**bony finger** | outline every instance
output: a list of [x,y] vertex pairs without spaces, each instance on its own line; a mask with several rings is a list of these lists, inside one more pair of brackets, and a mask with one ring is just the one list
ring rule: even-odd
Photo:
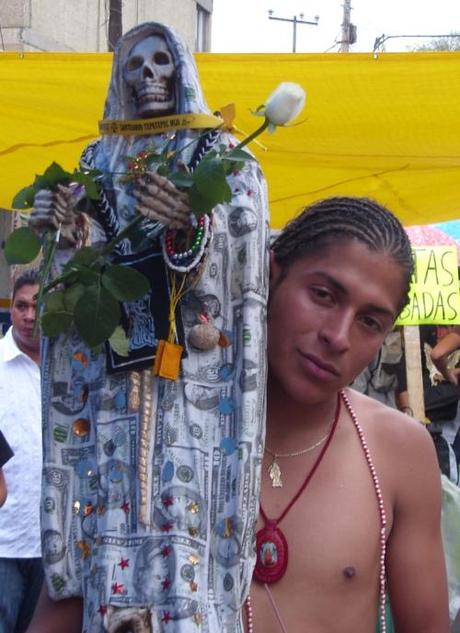
[[175,185],[166,177],[162,176],[155,172],[148,172],[148,178],[145,179],[145,185],[152,184],[157,185],[161,189],[162,189],[171,193],[179,193],[179,191]]
[[65,197],[68,200],[73,196],[72,191],[69,187],[62,185],[64,184],[59,184],[58,183],[57,188],[58,193]]
[[156,212],[142,204],[137,204],[135,207],[136,211],[143,215],[149,219],[151,220],[160,221],[160,217],[163,217]]

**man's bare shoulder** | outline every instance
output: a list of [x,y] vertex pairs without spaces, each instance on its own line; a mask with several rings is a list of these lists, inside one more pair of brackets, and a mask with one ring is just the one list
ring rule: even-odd
[[368,437],[374,437],[380,446],[385,445],[399,448],[404,451],[410,446],[412,450],[418,446],[423,447],[430,451],[434,450],[431,438],[425,426],[419,421],[397,410],[352,389],[348,389],[347,392],[360,424]]

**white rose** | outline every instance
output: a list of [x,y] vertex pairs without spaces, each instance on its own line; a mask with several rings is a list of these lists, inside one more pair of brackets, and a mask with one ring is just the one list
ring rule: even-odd
[[298,84],[290,82],[282,82],[269,97],[263,112],[266,118],[271,126],[281,126],[286,124],[298,116],[304,107],[306,99],[306,94],[302,87]]

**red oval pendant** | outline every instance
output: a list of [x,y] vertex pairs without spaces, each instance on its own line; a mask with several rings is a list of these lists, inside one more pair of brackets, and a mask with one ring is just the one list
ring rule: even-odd
[[288,545],[285,537],[281,530],[273,523],[267,523],[267,525],[259,530],[256,535],[256,563],[254,571],[254,579],[262,583],[270,583],[277,582],[285,574],[288,562]]

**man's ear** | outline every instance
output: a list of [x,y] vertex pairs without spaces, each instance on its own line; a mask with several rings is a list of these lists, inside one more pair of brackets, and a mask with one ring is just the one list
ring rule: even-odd
[[282,270],[281,265],[277,261],[273,250],[270,250],[270,259],[269,276],[270,286],[274,286],[280,278]]

